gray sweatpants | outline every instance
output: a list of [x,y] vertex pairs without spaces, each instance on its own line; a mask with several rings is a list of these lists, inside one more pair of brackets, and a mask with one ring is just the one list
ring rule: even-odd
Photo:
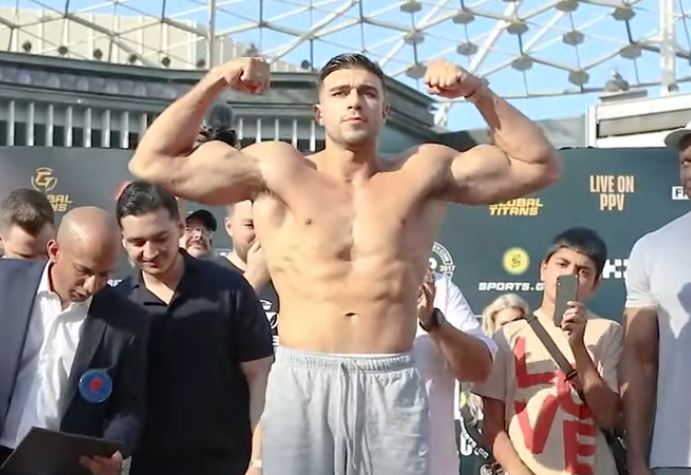
[[691,468],[657,468],[652,470],[655,475],[691,475]]
[[264,413],[262,417],[263,435],[262,457],[264,475],[427,475],[427,454],[428,406],[426,392],[409,353],[383,356],[341,355],[304,352],[278,347],[275,362],[269,376]]

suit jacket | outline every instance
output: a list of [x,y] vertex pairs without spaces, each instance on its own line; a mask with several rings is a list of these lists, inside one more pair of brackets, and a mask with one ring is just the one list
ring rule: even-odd
[[[120,441],[123,445],[123,454],[126,458],[135,448],[143,423],[145,403],[147,343],[150,323],[148,315],[142,308],[121,295],[109,286],[94,295],[84,324],[67,385],[67,392],[60,409],[62,431]],[[46,262],[25,261],[6,259],[0,261],[0,381],[0,432],[4,430],[5,422],[10,405],[36,294]],[[103,403],[90,403],[80,396],[78,386],[80,377],[90,368],[102,370],[108,373],[113,383],[111,396]]]

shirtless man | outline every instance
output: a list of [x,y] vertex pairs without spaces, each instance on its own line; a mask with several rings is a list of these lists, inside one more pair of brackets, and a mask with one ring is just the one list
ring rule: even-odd
[[489,90],[482,80],[447,62],[430,63],[425,79],[430,92],[446,98],[466,97],[475,104],[493,132],[495,145],[481,145],[462,153],[444,146],[428,144],[415,147],[394,160],[383,160],[378,154],[378,133],[389,115],[382,70],[363,55],[347,54],[332,58],[320,72],[315,119],[326,131],[325,149],[308,157],[283,142],[261,142],[239,150],[215,140],[193,148],[206,109],[226,87],[256,95],[269,87],[269,66],[259,58],[241,58],[212,69],[199,83],[158,117],[141,141],[129,168],[135,176],[164,186],[183,198],[219,205],[252,199],[255,228],[281,301],[280,346],[268,385],[264,417],[263,462],[254,461],[267,475],[358,474],[423,474],[427,472],[427,404],[422,383],[409,354],[416,335],[416,294],[425,274],[430,250],[445,215],[446,202],[483,204],[516,198],[553,183],[559,176],[559,165],[553,149],[536,124]]

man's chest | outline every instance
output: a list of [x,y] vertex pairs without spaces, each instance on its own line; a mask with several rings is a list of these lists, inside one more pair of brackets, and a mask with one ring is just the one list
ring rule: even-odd
[[287,248],[309,254],[353,260],[362,257],[427,245],[439,229],[446,209],[441,203],[426,199],[401,186],[395,186],[396,180],[373,181],[369,186],[353,189],[322,183],[302,195],[295,195],[285,204],[282,219],[276,219],[276,204],[259,202],[255,204],[254,213],[255,225],[263,246],[270,249],[274,243],[281,246],[284,254]]
[[149,301],[142,304],[152,318],[149,344],[152,357],[166,360],[173,354],[180,355],[194,355],[213,354],[220,348],[226,348],[233,340],[233,331],[230,315],[231,311],[228,299],[220,297],[214,300],[208,298],[174,299],[168,306],[162,302]]
[[60,359],[67,359],[67,365],[71,362],[79,344],[83,326],[87,316],[87,308],[83,306],[71,306],[63,310],[58,300],[47,297],[42,297],[37,299],[32,312],[24,349],[24,360],[36,357],[44,364]]
[[669,318],[674,328],[679,330],[691,320],[691,256],[686,249],[682,250],[680,246],[662,250],[656,255],[650,267],[650,289],[662,312],[661,318]]
[[[514,377],[513,381],[516,393],[528,399],[535,393],[539,393],[546,388],[551,391],[561,391],[569,389],[558,385],[563,384],[564,374],[542,342],[532,330],[526,326],[525,331],[513,336],[509,342],[510,351],[507,357],[508,378]],[[584,341],[588,354],[597,367],[604,356],[605,350],[599,330],[588,326],[584,336]],[[566,359],[573,366],[575,362],[573,353],[563,332],[556,328],[544,328]]]

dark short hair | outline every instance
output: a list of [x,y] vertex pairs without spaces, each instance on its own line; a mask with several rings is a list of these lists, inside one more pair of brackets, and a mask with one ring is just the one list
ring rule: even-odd
[[232,127],[234,113],[232,109],[228,104],[220,103],[212,106],[209,110],[200,128],[199,134],[204,138],[198,142],[205,142],[215,140],[221,141],[232,147],[236,148],[239,144],[237,133]]
[[354,53],[347,53],[338,55],[330,59],[322,68],[319,73],[318,88],[321,89],[323,82],[327,76],[336,71],[344,69],[364,69],[376,75],[381,80],[382,88],[384,88],[384,74],[382,70],[378,65],[362,54]]
[[9,227],[13,225],[18,226],[30,235],[35,236],[48,224],[54,227],[55,223],[54,210],[50,202],[44,194],[35,190],[27,188],[13,190],[0,206],[1,210],[1,220],[0,224],[4,227]]
[[178,220],[180,215],[177,201],[174,195],[160,186],[137,180],[129,184],[123,189],[118,198],[116,206],[116,213],[118,224],[121,224],[121,220],[125,217],[130,216],[139,216],[163,209],[167,210],[171,219]]
[[596,278],[601,276],[607,257],[607,247],[604,241],[597,232],[591,229],[582,227],[573,227],[559,234],[554,238],[551,246],[548,250],[544,260],[546,262],[559,250],[565,248],[573,250],[582,254],[589,258],[593,263],[597,273]]

